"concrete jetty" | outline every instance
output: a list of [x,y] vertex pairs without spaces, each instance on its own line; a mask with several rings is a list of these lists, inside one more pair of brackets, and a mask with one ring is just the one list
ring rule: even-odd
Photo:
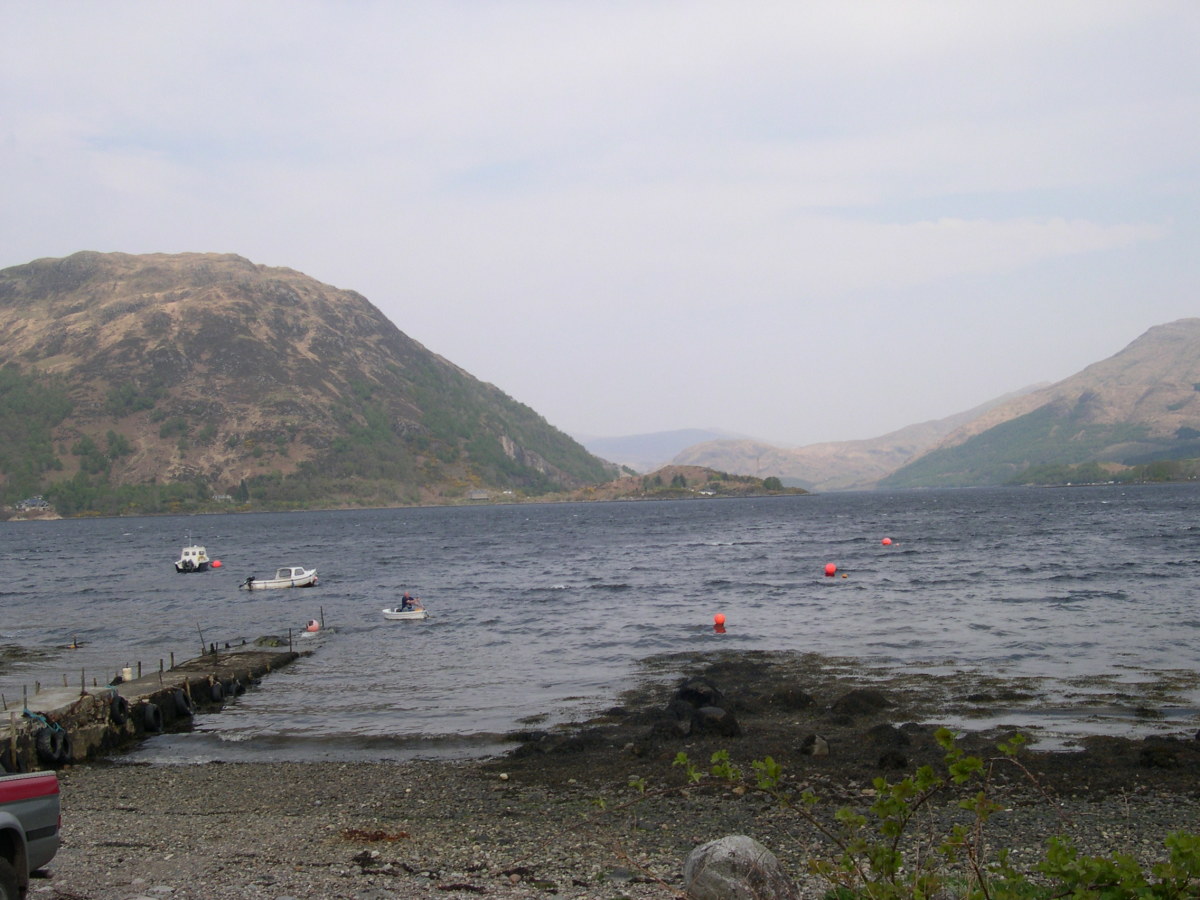
[[13,772],[55,768],[111,752],[167,729],[180,727],[198,711],[216,708],[260,681],[265,676],[307,654],[287,647],[286,640],[281,647],[252,644],[222,649],[213,646],[207,654],[146,674],[127,670],[112,684],[89,688],[83,685],[44,689],[25,701],[25,709],[8,708],[7,721],[0,723],[0,770]]

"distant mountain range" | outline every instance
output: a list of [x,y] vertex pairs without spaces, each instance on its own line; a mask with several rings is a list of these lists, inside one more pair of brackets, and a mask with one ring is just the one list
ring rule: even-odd
[[617,437],[597,437],[576,435],[576,439],[594,455],[640,473],[649,473],[672,462],[676,456],[689,447],[714,441],[742,439],[740,435],[713,429],[682,429],[678,430]]
[[6,505],[43,493],[63,514],[172,511],[211,508],[214,499],[237,508],[310,508],[346,505],[402,505],[507,496],[538,496],[610,480],[618,472],[531,410],[407,337],[361,294],[331,287],[288,268],[268,268],[229,254],[128,254],[83,252],[61,259],[43,259],[0,271],[0,492]]
[[[1117,477],[1132,466],[1200,458],[1200,318],[1153,327],[1123,351],[1060,382],[1019,391],[946,419],[914,425],[871,440],[782,448],[738,435],[698,429],[616,438],[572,439],[529,408],[411,340],[360,294],[331,287],[288,268],[268,268],[230,254],[108,254],[83,252],[61,259],[43,259],[0,271],[0,504],[11,510],[44,510],[47,502],[64,515],[408,505],[530,498],[714,496],[796,487],[819,490],[984,485],[1013,481]],[[651,477],[617,479],[622,467]]]
[[882,487],[967,486],[1005,483],[1036,467],[1102,464],[1119,467],[1200,457],[1200,318],[1188,318],[1152,328],[1122,351],[1064,380],[996,406],[949,434],[938,446],[879,481]]
[[798,448],[782,448],[754,440],[722,440],[706,442],[684,449],[671,461],[675,464],[704,466],[733,473],[751,474],[759,477],[778,476],[786,485],[802,487],[808,490],[847,490],[872,488],[882,479],[937,445],[950,434],[995,407],[1020,394],[1019,392],[944,419],[912,425],[876,438],[852,441],[819,443]]
[[945,419],[910,426],[874,439],[783,448],[752,440],[719,440],[703,442],[680,451],[671,462],[761,477],[779,476],[784,484],[819,490],[989,485],[1005,483],[1042,470],[1051,481],[1055,472],[1068,479],[1084,465],[1092,477],[1116,474],[1127,467],[1200,457],[1200,319],[1185,319],[1152,328],[1119,353],[1057,383],[1026,388]]

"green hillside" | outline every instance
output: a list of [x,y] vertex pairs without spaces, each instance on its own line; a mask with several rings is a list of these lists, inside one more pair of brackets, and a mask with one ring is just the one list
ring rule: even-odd
[[616,471],[532,410],[411,340],[359,294],[326,286],[294,270],[263,267],[231,254],[80,254],[0,270],[0,498],[6,506],[42,494],[63,515],[142,513],[229,509],[290,509],[464,502],[482,497],[534,497],[607,481]]

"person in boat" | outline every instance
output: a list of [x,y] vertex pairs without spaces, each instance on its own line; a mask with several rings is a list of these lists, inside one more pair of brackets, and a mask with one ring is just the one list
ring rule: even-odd
[[406,590],[403,594],[400,606],[400,611],[407,611],[419,608],[420,604],[419,600],[415,598]]

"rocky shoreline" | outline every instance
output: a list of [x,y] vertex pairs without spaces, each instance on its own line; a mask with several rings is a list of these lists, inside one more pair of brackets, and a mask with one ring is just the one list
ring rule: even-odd
[[[473,762],[257,763],[150,766],[113,762],[74,767],[62,772],[64,846],[44,877],[33,881],[31,896],[73,900],[125,900],[168,897],[219,900],[308,898],[549,897],[607,900],[683,896],[683,861],[696,846],[729,834],[748,834],[774,852],[804,898],[820,898],[828,885],[806,874],[806,860],[829,851],[813,825],[758,792],[712,781],[689,787],[683,768],[671,764],[680,751],[702,766],[721,748],[743,770],[769,755],[782,765],[789,790],[809,789],[822,798],[819,815],[871,803],[873,778],[897,779],[943,756],[932,736],[936,724],[967,696],[974,708],[1008,703],[1024,686],[999,681],[986,685],[892,677],[824,657],[751,652],[664,657],[648,666],[648,677],[602,715],[574,727],[514,735],[514,751],[501,758]],[[1200,816],[1200,739],[1183,733],[1139,738],[1083,738],[1073,753],[1025,752],[1022,767],[998,763],[991,788],[1004,807],[987,826],[990,845],[1011,848],[1018,863],[1034,861],[1051,835],[1068,834],[1085,853],[1127,852],[1145,863],[1162,857],[1162,839],[1172,830],[1196,831]],[[959,745],[990,760],[1000,734],[966,731]],[[922,827],[943,827],[963,814],[947,794]],[[694,714],[705,705],[724,714]]]

